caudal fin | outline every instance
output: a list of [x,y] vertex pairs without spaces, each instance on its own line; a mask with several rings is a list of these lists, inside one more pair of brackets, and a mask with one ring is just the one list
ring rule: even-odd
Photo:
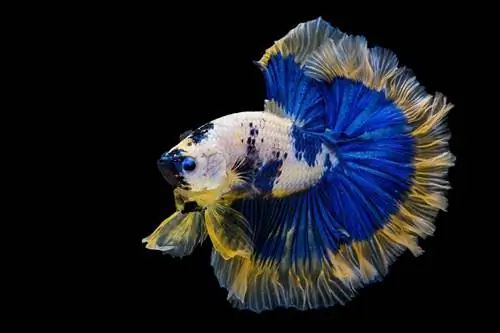
[[[235,257],[225,261],[216,250],[211,259],[219,283],[229,290],[229,297],[237,307],[259,312],[278,307],[294,307],[302,310],[342,304],[350,300],[363,285],[382,278],[401,253],[408,249],[416,255],[423,253],[416,240],[433,234],[435,218],[439,211],[447,208],[446,192],[451,188],[446,176],[455,159],[448,146],[450,134],[444,120],[452,107],[441,94],[431,95],[419,84],[412,72],[398,64],[397,58],[391,51],[378,47],[370,48],[363,36],[348,36],[319,18],[299,25],[267,50],[259,63],[264,73],[267,89],[266,110],[293,120],[292,141],[308,149],[304,142],[314,143],[319,139],[328,149],[318,148],[325,158],[323,178],[312,189],[285,197],[244,200],[235,203],[233,208],[241,212],[252,228],[254,248],[251,258]],[[301,141],[294,137],[299,132]]]

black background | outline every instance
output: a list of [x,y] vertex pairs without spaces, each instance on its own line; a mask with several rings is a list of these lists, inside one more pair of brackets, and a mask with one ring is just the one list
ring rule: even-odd
[[[85,273],[86,280],[75,285],[85,301],[91,294],[91,303],[83,310],[88,318],[100,318],[119,326],[140,325],[142,330],[164,331],[189,329],[195,327],[241,329],[245,326],[232,327],[228,324],[235,319],[245,323],[273,320],[289,326],[305,320],[320,327],[325,320],[329,330],[372,326],[379,330],[391,325],[403,330],[410,327],[423,328],[437,322],[445,324],[467,316],[470,306],[467,300],[472,289],[463,273],[465,262],[469,261],[460,236],[464,226],[463,171],[462,153],[465,149],[462,128],[465,111],[465,95],[457,75],[462,70],[466,55],[460,51],[464,37],[459,17],[434,8],[384,9],[382,5],[370,9],[357,4],[343,8],[331,5],[292,6],[288,4],[273,12],[262,3],[228,7],[224,6],[201,8],[192,3],[179,3],[183,8],[174,9],[174,4],[165,8],[125,6],[95,10],[81,28],[81,35],[91,47],[82,50],[95,77],[87,92],[101,101],[92,106],[107,140],[102,144],[103,158],[94,160],[94,167],[108,169],[107,159],[111,157],[103,206],[113,211],[109,216],[95,215],[93,220],[104,244],[90,244],[100,256]],[[299,23],[320,16],[346,33],[364,35],[371,44],[393,49],[401,63],[411,68],[430,93],[443,92],[455,106],[448,119],[452,132],[451,149],[457,157],[457,166],[450,170],[450,179],[454,189],[449,196],[449,212],[438,215],[436,235],[421,243],[425,253],[417,258],[406,252],[393,267],[383,282],[370,285],[361,290],[359,296],[346,306],[305,312],[281,309],[260,314],[233,310],[226,300],[226,290],[220,288],[213,274],[209,259],[211,246],[209,240],[189,257],[177,260],[146,249],[140,240],[151,233],[174,209],[171,190],[158,171],[156,165],[157,157],[177,143],[180,134],[226,114],[247,110],[261,110],[265,96],[264,78],[252,61],[260,59],[265,49]]]

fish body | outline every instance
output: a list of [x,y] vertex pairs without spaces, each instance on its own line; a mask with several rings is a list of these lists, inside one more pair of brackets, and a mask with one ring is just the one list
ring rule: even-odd
[[183,136],[178,144],[161,156],[157,165],[165,178],[174,188],[177,211],[167,219],[144,241],[147,247],[177,256],[189,255],[208,235],[213,245],[211,263],[220,285],[228,290],[228,298],[235,307],[259,312],[280,307],[292,307],[303,310],[343,304],[351,300],[364,285],[383,278],[388,272],[389,267],[406,249],[418,256],[423,252],[416,240],[433,234],[435,218],[439,211],[447,209],[446,193],[451,188],[446,178],[448,169],[454,165],[455,158],[448,148],[449,133],[444,120],[452,106],[442,94],[429,95],[408,69],[399,65],[397,58],[391,51],[378,47],[369,48],[363,36],[349,36],[319,18],[299,25],[268,49],[257,64],[263,72],[267,89],[263,111],[236,112],[214,120]]
[[[235,166],[245,160],[251,170],[244,170],[255,173],[252,185],[256,194],[270,194],[274,196],[287,195],[307,189],[320,180],[326,167],[326,160],[328,156],[335,157],[334,152],[315,138],[302,138],[299,134],[295,133],[300,131],[291,120],[270,112],[249,111],[231,114],[214,120],[200,128],[205,129],[210,128],[203,138],[203,144],[198,141],[198,130],[186,138],[165,155],[170,156],[174,155],[179,151],[188,152],[190,147],[197,142],[207,161],[199,168],[207,180],[191,182],[191,191],[202,191],[218,186],[221,182],[217,180],[216,173],[222,170],[226,171],[226,167],[220,166]],[[294,147],[316,146],[314,150],[305,157],[303,151],[299,151]]]

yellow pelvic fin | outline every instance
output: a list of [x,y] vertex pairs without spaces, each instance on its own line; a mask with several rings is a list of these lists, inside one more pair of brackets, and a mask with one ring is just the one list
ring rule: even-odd
[[185,214],[178,211],[163,221],[151,235],[143,239],[143,243],[146,243],[146,248],[153,250],[157,250],[179,257],[185,256],[191,254],[195,247],[199,244],[203,242],[206,237],[206,231],[203,222],[203,215],[199,212],[192,212]]

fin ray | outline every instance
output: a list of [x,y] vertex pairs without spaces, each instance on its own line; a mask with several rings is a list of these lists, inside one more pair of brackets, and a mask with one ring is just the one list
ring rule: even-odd
[[297,64],[302,64],[309,55],[322,44],[325,40],[332,39],[337,41],[341,39],[345,34],[339,30],[333,27],[327,22],[320,17],[319,18],[298,24],[295,28],[291,29],[284,37],[274,43],[272,47],[268,48],[258,63],[262,67],[267,66],[272,58],[278,54],[281,54],[285,57],[292,55],[295,57]]

